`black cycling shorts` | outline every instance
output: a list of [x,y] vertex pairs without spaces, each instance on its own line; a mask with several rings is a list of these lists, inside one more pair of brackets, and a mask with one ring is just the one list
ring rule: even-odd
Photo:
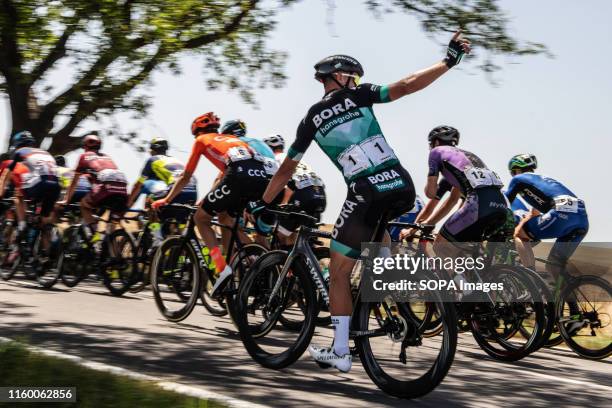
[[30,187],[22,189],[24,198],[40,204],[40,214],[43,218],[49,216],[53,210],[61,192],[61,186],[56,178],[51,178],[41,177],[41,181]]
[[231,163],[226,170],[223,178],[205,197],[201,205],[202,209],[211,215],[223,212],[227,212],[231,215],[236,216],[245,208],[247,202],[261,199],[271,177],[267,174],[262,162],[252,159]]
[[[326,198],[325,191],[322,187],[316,186],[310,186],[305,188],[296,190],[291,197],[289,204],[297,206],[299,210],[304,212],[307,214],[320,220],[321,214],[325,211],[326,205]],[[298,220],[288,218],[284,218],[279,221],[279,231],[285,235],[289,235],[297,229],[300,224]]]
[[497,187],[487,187],[474,190],[468,193],[463,204],[445,223],[440,232],[445,239],[452,242],[481,242],[484,236],[502,228],[506,222],[507,218],[507,202],[501,190]]
[[332,232],[332,241],[330,249],[352,258],[358,258],[361,252],[361,242],[370,242],[377,227],[384,215],[388,220],[396,217],[412,209],[416,196],[413,183],[409,174],[400,164],[357,179],[349,183],[347,197]]

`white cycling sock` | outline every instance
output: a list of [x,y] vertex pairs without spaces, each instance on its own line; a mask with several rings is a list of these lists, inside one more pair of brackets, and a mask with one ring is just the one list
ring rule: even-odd
[[27,227],[27,222],[25,221],[19,221],[18,224],[18,231],[24,231]]
[[333,350],[337,356],[342,356],[350,352],[349,345],[349,334],[350,316],[332,316],[331,318],[332,324],[334,328],[334,335]]

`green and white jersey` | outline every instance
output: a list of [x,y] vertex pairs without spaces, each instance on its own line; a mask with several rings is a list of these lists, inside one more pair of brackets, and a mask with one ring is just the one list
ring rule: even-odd
[[385,103],[390,101],[387,87],[368,84],[363,84],[355,88],[345,88],[333,91],[328,94],[320,101],[311,107],[307,114],[298,127],[296,139],[288,151],[288,156],[298,162],[314,139],[343,174],[347,183],[355,179],[366,176],[399,163],[397,156],[388,144],[381,130],[372,108],[374,103]]

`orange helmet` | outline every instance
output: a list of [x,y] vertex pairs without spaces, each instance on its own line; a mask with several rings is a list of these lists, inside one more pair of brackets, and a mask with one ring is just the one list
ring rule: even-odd
[[199,129],[204,129],[210,127],[218,128],[220,125],[220,119],[213,112],[209,112],[204,114],[197,117],[193,122],[191,128],[192,133],[195,137]]
[[90,135],[85,136],[83,140],[82,141],[82,147],[86,150],[99,150],[101,147],[101,141],[99,137],[97,135],[93,134],[88,134]]

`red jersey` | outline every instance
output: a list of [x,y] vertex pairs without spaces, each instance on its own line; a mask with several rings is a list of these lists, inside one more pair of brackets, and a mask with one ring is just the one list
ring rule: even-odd
[[198,136],[195,140],[190,157],[184,170],[192,174],[195,170],[202,154],[217,167],[222,173],[226,169],[228,162],[254,158],[254,152],[247,143],[234,136],[218,134],[219,133],[209,133]]
[[87,151],[80,156],[78,162],[75,172],[87,175],[91,183],[99,182],[100,183],[111,181],[116,182],[125,182],[125,176],[119,171],[117,166],[111,158],[105,154],[93,151]]

